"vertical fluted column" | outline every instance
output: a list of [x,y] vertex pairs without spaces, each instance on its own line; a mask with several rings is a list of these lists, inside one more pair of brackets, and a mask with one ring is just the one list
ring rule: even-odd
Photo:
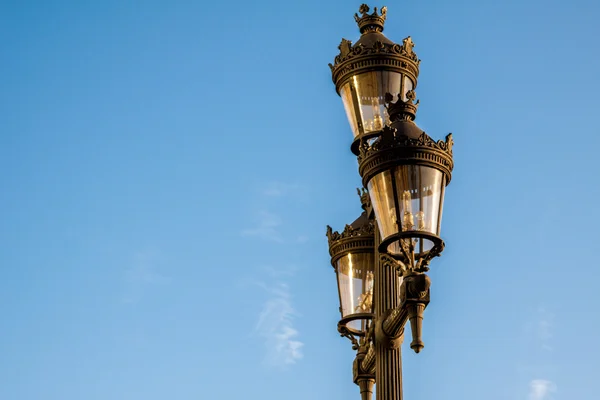
[[[375,340],[376,360],[376,400],[402,400],[402,374],[401,351],[400,345],[401,339],[397,339],[394,346],[389,341],[379,340]],[[400,280],[393,268],[385,267],[380,260],[379,254],[376,250],[376,261],[374,282],[375,312],[376,320],[381,321],[392,310],[400,306],[399,295]],[[381,240],[379,230],[376,226],[375,233],[375,246],[377,248]]]

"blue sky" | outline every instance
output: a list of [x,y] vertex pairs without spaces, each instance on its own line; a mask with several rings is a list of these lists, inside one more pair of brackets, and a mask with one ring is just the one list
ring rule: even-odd
[[[360,184],[356,162],[349,150],[352,135],[326,65],[335,57],[340,38],[358,39],[353,16],[361,2],[333,1],[274,2],[124,1],[4,1],[0,6],[0,220],[0,400],[254,399],[358,399],[358,389],[351,381],[352,349],[336,332],[338,299],[325,236],[325,224],[341,229],[361,212],[355,190]],[[417,123],[435,139],[453,131],[455,170],[446,198],[442,233],[448,247],[432,266],[432,300],[424,320],[425,349],[417,356],[404,344],[405,399],[524,400],[596,399],[600,366],[598,266],[599,209],[598,120],[600,10],[594,1],[434,1],[373,4],[389,6],[385,34],[396,42],[411,34],[422,62],[417,96],[421,101]]]

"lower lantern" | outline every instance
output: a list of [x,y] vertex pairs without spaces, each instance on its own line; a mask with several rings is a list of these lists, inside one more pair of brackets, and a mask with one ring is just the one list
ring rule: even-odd
[[327,233],[332,265],[336,271],[340,302],[341,319],[339,325],[341,335],[360,336],[365,336],[373,317],[373,291],[375,260],[374,255],[374,224],[369,220],[366,210],[361,216],[345,228],[341,233],[332,231],[331,227],[327,226]]

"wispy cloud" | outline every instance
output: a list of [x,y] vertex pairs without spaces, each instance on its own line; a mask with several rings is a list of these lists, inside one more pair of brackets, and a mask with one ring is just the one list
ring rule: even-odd
[[529,395],[529,400],[551,400],[553,395],[557,389],[556,383],[547,377],[556,376],[556,365],[551,362],[552,352],[553,348],[552,343],[554,327],[554,314],[548,311],[544,306],[539,306],[529,317],[529,321],[525,326],[526,342],[529,349],[533,350],[533,352],[528,352],[529,356],[518,368],[521,373],[528,375],[529,385],[528,389]]
[[[266,351],[265,359],[266,363],[272,366],[286,367],[297,363],[303,356],[302,349],[304,345],[299,339],[300,334],[293,324],[297,314],[293,305],[290,289],[287,283],[293,276],[295,268],[284,268],[261,267],[267,279],[257,281],[253,278],[250,283],[263,289],[269,296],[262,306],[255,328],[255,334],[262,337]],[[248,237],[256,237],[268,241],[280,243],[287,242],[303,243],[308,239],[302,235],[284,238],[282,231],[282,219],[277,215],[268,211],[261,211],[259,215],[258,223],[255,227],[242,230],[240,235]],[[284,198],[294,197],[295,198],[302,197],[306,192],[305,188],[297,184],[292,184],[277,182],[273,182],[265,187],[261,194],[263,198],[274,198],[274,202],[266,201],[268,203],[279,203]]]
[[537,335],[540,345],[544,350],[551,351],[553,350],[551,343],[553,336],[552,332],[554,323],[554,315],[546,310],[545,308],[541,307],[538,310],[538,316],[536,330]]
[[294,196],[303,196],[307,190],[304,187],[296,183],[270,182],[263,191],[263,195],[269,197],[282,197],[291,195]]
[[249,237],[258,237],[267,240],[282,243],[283,239],[279,229],[282,223],[281,218],[275,214],[265,211],[259,212],[259,220],[256,227],[242,230],[241,235]]
[[169,283],[170,279],[164,275],[158,272],[156,268],[157,258],[156,254],[151,252],[141,252],[134,255],[131,265],[126,268],[124,274],[125,291],[123,297],[123,301],[127,303],[135,303],[139,302],[145,293],[150,287]]
[[309,240],[308,236],[304,235],[300,235],[296,238],[296,242],[300,244],[302,244],[308,242]]
[[267,287],[267,285],[260,285],[269,291],[270,298],[264,304],[256,325],[256,332],[263,338],[267,353],[265,359],[271,366],[287,366],[295,363],[303,358],[302,348],[304,344],[298,339],[299,333],[294,326],[294,319],[297,314],[293,306],[288,285],[280,282],[272,287]]
[[[298,269],[296,266],[292,266],[282,267],[277,268],[270,266],[263,266],[259,268],[271,277],[275,279],[290,278],[295,274]],[[266,289],[265,285],[262,287]]]
[[534,314],[526,326],[525,332],[534,345],[540,349],[547,351],[552,351],[553,349],[552,343],[554,324],[554,314],[550,312],[544,307],[540,306],[534,313]]
[[554,382],[548,380],[542,379],[535,379],[530,382],[529,387],[529,400],[549,400],[552,398],[551,395],[556,392],[556,386]]

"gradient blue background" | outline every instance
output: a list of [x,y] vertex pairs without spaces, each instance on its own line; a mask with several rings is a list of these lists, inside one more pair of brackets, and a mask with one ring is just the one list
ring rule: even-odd
[[[317,399],[359,399],[358,389],[351,381],[352,353],[349,342],[336,334],[338,298],[327,251],[325,224],[341,229],[361,212],[355,190],[360,184],[355,157],[348,151],[351,135],[339,97],[335,93],[327,63],[332,61],[341,38],[358,39],[353,16],[361,3],[344,1],[251,2],[149,1],[3,1],[0,12],[0,400]],[[386,35],[397,42],[411,34],[422,62],[417,94],[421,102],[417,123],[436,139],[454,132],[455,172],[446,197],[443,232],[447,248],[432,266],[432,300],[424,322],[425,351],[415,356],[404,343],[405,399],[519,400],[597,399],[600,366],[598,264],[599,213],[598,119],[600,10],[596,1],[449,1],[389,2]]]

